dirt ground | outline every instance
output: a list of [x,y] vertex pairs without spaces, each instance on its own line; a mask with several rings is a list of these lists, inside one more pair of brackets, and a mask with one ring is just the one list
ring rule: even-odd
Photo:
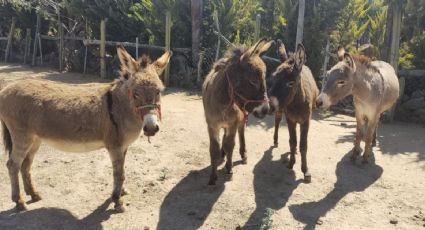
[[[198,92],[188,92],[176,89],[167,89],[163,97],[163,120],[161,131],[148,144],[147,137],[142,137],[132,144],[127,155],[125,185],[130,194],[124,197],[127,212],[120,214],[115,213],[109,199],[112,189],[112,167],[105,149],[88,153],[64,153],[43,145],[37,154],[32,169],[33,181],[44,199],[36,203],[28,203],[28,211],[16,214],[10,196],[10,185],[6,166],[7,154],[0,154],[0,229],[215,229],[315,229],[425,229],[425,126],[405,123],[382,124],[379,128],[378,146],[374,149],[373,162],[362,166],[359,160],[355,165],[348,160],[355,132],[355,120],[351,117],[339,115],[327,116],[316,113],[310,129],[308,158],[312,179],[312,184],[303,184],[299,154],[293,171],[286,169],[284,162],[289,148],[286,124],[281,122],[279,147],[273,147],[273,116],[260,121],[250,116],[246,134],[248,153],[248,165],[241,165],[236,145],[234,155],[234,180],[227,183],[224,179],[224,171],[220,170],[219,179],[216,186],[208,186],[210,164],[208,138],[201,100]],[[0,78],[7,81],[29,77],[38,77],[57,81],[77,83],[94,81],[97,79],[74,74],[62,74],[46,69],[32,70],[18,66],[7,66],[3,64],[0,68]]]

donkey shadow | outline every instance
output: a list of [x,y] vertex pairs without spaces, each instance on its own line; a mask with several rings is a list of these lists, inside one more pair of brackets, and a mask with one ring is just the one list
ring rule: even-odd
[[112,199],[108,199],[94,211],[83,219],[79,219],[70,212],[68,210],[56,208],[41,208],[27,211],[17,214],[15,208],[0,213],[0,229],[4,230],[11,229],[41,229],[45,230],[68,229],[78,229],[99,230],[103,229],[101,223],[109,219],[112,214],[117,213],[113,210],[108,208]]
[[[156,229],[160,230],[169,229],[198,229],[201,227],[211,211],[215,203],[223,192],[225,187],[224,182],[224,178],[220,175],[215,186],[208,186],[207,184],[210,172],[212,171],[210,166],[198,171],[192,171],[184,178],[167,194],[162,203],[160,209],[160,218]],[[218,172],[220,173],[224,173],[223,169]]]
[[334,185],[334,189],[323,198],[321,200],[314,202],[308,202],[296,205],[289,206],[289,209],[295,219],[306,224],[305,229],[315,229],[317,221],[319,217],[324,217],[328,211],[335,207],[339,201],[345,197],[348,194],[352,192],[359,192],[363,191],[379,179],[383,173],[383,169],[375,163],[373,155],[369,158],[371,162],[367,165],[363,165],[353,164],[350,159],[351,151],[338,162],[336,170],[337,181]]
[[268,209],[277,210],[283,208],[294,191],[303,180],[295,180],[296,177],[294,171],[286,168],[286,166],[283,162],[288,158],[289,153],[282,154],[282,159],[272,161],[272,152],[275,147],[271,146],[268,150],[265,151],[263,156],[259,162],[256,165],[253,171],[254,173],[254,185],[256,208],[249,218],[242,229],[259,229],[264,218],[267,218]]

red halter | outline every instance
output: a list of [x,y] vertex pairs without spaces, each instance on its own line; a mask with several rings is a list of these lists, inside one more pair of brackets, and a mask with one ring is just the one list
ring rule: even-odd
[[[228,105],[226,110],[230,109],[230,107],[234,104],[242,111],[244,115],[245,125],[247,124],[249,112],[246,109],[246,105],[249,103],[260,103],[269,102],[266,91],[264,94],[264,98],[261,100],[251,100],[246,98],[240,94],[235,90],[233,85],[227,73],[228,72],[225,73],[228,83],[229,87],[228,88],[228,92],[230,99],[229,105]],[[240,98],[242,101],[242,105],[244,106],[239,105],[236,100],[236,96]]]
[[[139,115],[140,119],[143,121],[144,116],[152,110],[154,110],[155,113],[158,117],[161,122],[162,118],[161,107],[160,103],[157,103],[153,104],[148,104],[139,106],[135,106],[133,109],[134,112]],[[132,100],[133,98],[133,94],[131,90],[128,90],[128,94],[129,100]]]

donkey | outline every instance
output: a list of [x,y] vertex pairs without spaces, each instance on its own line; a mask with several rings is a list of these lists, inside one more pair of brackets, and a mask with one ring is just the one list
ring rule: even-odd
[[282,63],[273,74],[273,83],[269,92],[270,98],[270,103],[272,106],[272,111],[276,111],[275,116],[275,123],[274,144],[278,145],[278,133],[279,125],[282,119],[283,114],[285,114],[289,132],[290,158],[287,168],[292,169],[296,161],[295,156],[297,149],[297,142],[296,125],[300,123],[300,139],[301,165],[301,169],[304,174],[304,181],[308,183],[311,181],[311,175],[308,170],[307,161],[307,146],[309,126],[312,115],[312,112],[315,107],[315,102],[319,92],[311,71],[308,67],[304,65],[306,58],[304,46],[298,43],[296,52],[288,57],[282,43],[278,48],[278,52]]
[[357,56],[353,56],[345,52],[344,48],[340,47],[338,51],[338,56],[339,62],[328,71],[326,76],[328,79],[316,102],[318,107],[326,109],[348,95],[352,94],[354,99],[356,122],[357,120],[357,127],[355,140],[351,158],[354,162],[361,153],[360,142],[365,140],[365,148],[362,163],[368,163],[368,157],[372,150],[372,147],[376,145],[376,131],[380,116],[385,111],[391,108],[397,100],[399,96],[399,83],[395,71],[391,65],[382,61],[373,61],[369,58],[363,55]]
[[18,175],[21,171],[25,193],[30,196],[34,202],[41,199],[32,182],[30,171],[34,156],[42,142],[60,150],[70,152],[85,152],[103,148],[107,148],[113,167],[114,186],[112,196],[116,212],[124,212],[121,196],[127,194],[123,187],[124,178],[124,162],[128,146],[138,138],[142,129],[146,136],[153,136],[159,131],[160,107],[160,94],[164,87],[159,76],[169,62],[172,52],[167,52],[152,63],[145,57],[136,61],[122,47],[118,47],[117,51],[121,65],[121,78],[111,83],[100,83],[81,85],[69,85],[43,80],[23,80],[6,86],[0,93],[0,114],[5,150],[10,154],[7,163],[12,189],[12,201],[16,202],[17,211],[27,210],[20,192]]
[[[253,112],[254,116],[261,118],[267,114],[269,109],[265,80],[266,68],[265,63],[261,60],[260,56],[266,52],[274,42],[264,38],[248,49],[241,47],[232,49],[227,52],[224,57],[217,61],[203,83],[202,98],[210,142],[210,149],[211,165],[212,169],[209,181],[209,185],[215,185],[217,178],[217,166],[224,162],[224,157],[227,156],[226,169],[227,179],[231,181],[232,171],[232,155],[235,142],[236,131],[239,135],[240,147],[239,151],[242,159],[242,163],[247,164],[245,140],[244,132],[248,114]],[[219,133],[221,129],[224,129],[222,146],[220,151],[220,142]]]

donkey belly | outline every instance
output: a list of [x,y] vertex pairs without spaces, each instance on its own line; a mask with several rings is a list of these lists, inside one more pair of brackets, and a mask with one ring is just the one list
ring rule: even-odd
[[104,147],[104,145],[103,141],[99,140],[87,141],[80,142],[76,141],[63,140],[47,139],[42,139],[42,143],[43,142],[52,147],[59,150],[66,152],[74,152],[78,153],[87,152],[99,149]]

